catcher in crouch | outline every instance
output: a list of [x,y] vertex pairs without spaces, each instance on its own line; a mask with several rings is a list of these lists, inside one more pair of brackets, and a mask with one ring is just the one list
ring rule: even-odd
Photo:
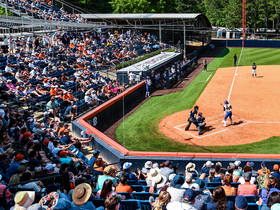
[[199,108],[198,106],[195,106],[193,111],[191,110],[189,114],[190,117],[188,119],[188,123],[185,129],[185,131],[189,130],[189,128],[192,123],[197,127],[199,135],[203,134],[201,132],[201,128],[197,119],[198,117],[198,112],[197,112]]

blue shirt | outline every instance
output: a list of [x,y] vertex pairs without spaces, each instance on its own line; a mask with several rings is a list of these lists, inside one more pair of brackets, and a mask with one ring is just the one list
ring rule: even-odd
[[[213,203],[209,202],[208,204],[207,202],[207,210],[216,210],[216,207],[217,203]],[[228,201],[226,205],[226,210],[234,210],[235,209],[234,205],[232,201]]]
[[267,190],[268,189],[264,188],[261,190],[260,197],[262,197],[263,201],[262,200],[262,204],[267,204],[267,203],[269,197],[272,192],[276,191],[280,192],[280,190],[279,190],[276,188],[270,188],[269,192],[267,196],[268,197],[265,197],[267,193]]
[[94,164],[97,159],[97,157],[93,156],[92,156],[89,162],[89,166],[92,167],[93,167]]
[[[129,180],[133,180],[138,181],[137,177],[132,173],[130,172],[126,172],[125,174],[129,175]],[[120,175],[121,178],[123,172],[121,172]]]
[[64,198],[59,198],[58,201],[57,205],[55,206],[53,210],[70,210],[71,208],[71,203],[68,199]]
[[92,202],[87,201],[85,204],[81,205],[76,205],[72,200],[71,205],[71,210],[95,210],[95,207]]
[[205,167],[201,169],[201,174],[204,173],[209,174],[209,172],[211,168],[207,167]]
[[65,142],[63,143],[70,144],[71,142],[71,140],[69,136],[68,137],[64,136],[61,138],[61,141]]
[[7,178],[9,178],[10,179],[12,175],[16,174],[17,169],[20,165],[18,161],[17,163],[16,159],[15,161],[13,161],[8,170],[6,174]]
[[110,176],[102,175],[103,176],[99,176],[97,182],[96,191],[101,190],[103,187],[103,183],[104,185],[105,180],[110,179],[113,181],[113,186],[116,186],[117,184],[117,183],[116,179]]

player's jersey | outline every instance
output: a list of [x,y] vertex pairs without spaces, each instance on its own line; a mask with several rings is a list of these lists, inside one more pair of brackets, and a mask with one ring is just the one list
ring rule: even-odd
[[253,65],[252,68],[254,70],[256,70],[257,66],[255,65]]
[[230,104],[227,104],[223,106],[224,111],[228,112],[232,112],[231,111],[232,108]]
[[146,80],[146,85],[149,86],[153,85],[152,84],[151,80],[149,79]]

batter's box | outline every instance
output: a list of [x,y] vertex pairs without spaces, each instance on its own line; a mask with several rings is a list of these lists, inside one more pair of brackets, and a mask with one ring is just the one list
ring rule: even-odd
[[213,117],[209,118],[208,119],[206,122],[206,126],[204,127],[202,127],[201,131],[202,135],[198,135],[198,132],[194,124],[193,126],[193,123],[188,131],[185,131],[185,128],[188,123],[183,124],[175,126],[174,128],[183,132],[184,132],[184,135],[189,135],[196,138],[202,138],[221,133],[227,131],[232,130],[241,126],[248,125],[246,124],[252,123],[256,123],[251,121],[243,119],[236,119],[233,124],[231,126],[229,121],[227,121],[227,125],[225,128],[224,123],[220,117],[216,116]]

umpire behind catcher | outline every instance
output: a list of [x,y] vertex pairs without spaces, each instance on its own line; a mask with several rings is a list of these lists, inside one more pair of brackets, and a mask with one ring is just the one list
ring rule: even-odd
[[192,123],[197,127],[199,135],[203,134],[201,133],[201,129],[198,123],[197,118],[198,111],[199,107],[197,106],[195,106],[193,111],[192,111],[189,113],[190,117],[188,119],[188,123],[185,129],[185,131],[189,130],[189,128]]

